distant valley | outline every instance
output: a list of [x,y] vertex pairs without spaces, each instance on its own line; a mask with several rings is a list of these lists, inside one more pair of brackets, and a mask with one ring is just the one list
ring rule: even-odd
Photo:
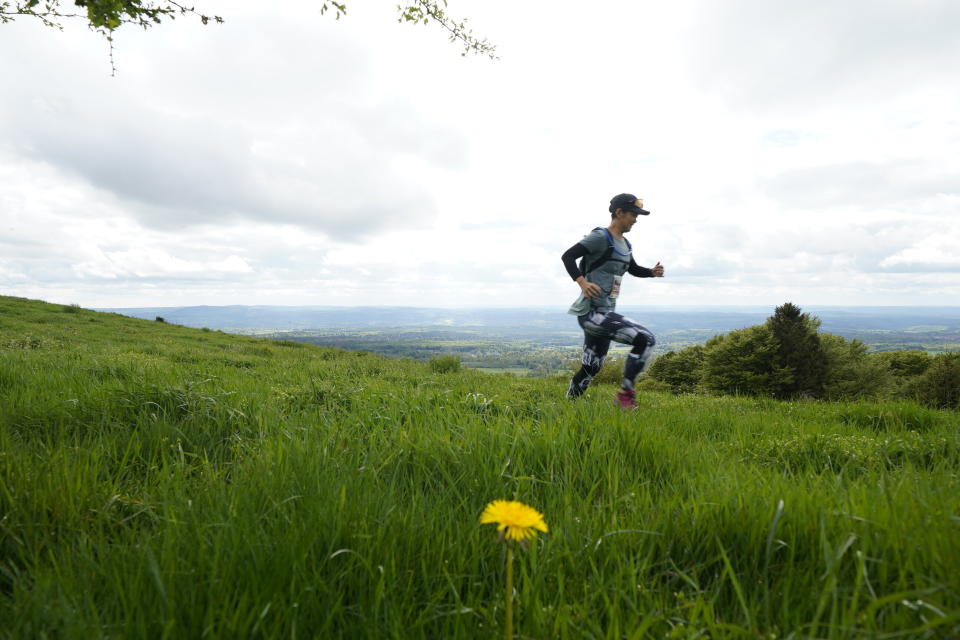
[[[458,354],[466,366],[527,375],[546,375],[564,368],[571,358],[576,357],[582,336],[574,318],[560,308],[483,308],[461,309],[398,307],[252,306],[239,305],[97,309],[129,316],[233,333],[294,340],[400,357],[423,359],[446,353]],[[803,309],[822,320],[821,331],[864,342],[873,350],[916,349],[935,352],[960,350],[960,307],[842,307],[810,306]],[[703,343],[714,335],[761,323],[773,313],[773,307],[624,307],[620,311],[651,329],[658,338],[657,353]]]

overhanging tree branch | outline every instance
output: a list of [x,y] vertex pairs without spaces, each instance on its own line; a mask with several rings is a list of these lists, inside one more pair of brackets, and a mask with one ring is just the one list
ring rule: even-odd
[[[116,69],[113,63],[113,32],[124,24],[131,24],[146,29],[183,15],[194,15],[204,24],[225,22],[221,16],[201,13],[192,6],[187,6],[171,0],[152,2],[145,0],[73,0],[73,8],[82,9],[82,13],[62,9],[63,4],[69,5],[69,0],[0,0],[0,23],[7,23],[24,16],[38,19],[46,26],[62,30],[62,19],[85,19],[89,27],[104,35],[110,46],[111,69],[115,75]],[[466,19],[459,22],[446,15],[447,0],[405,0],[405,4],[397,5],[399,16],[398,21],[416,24],[428,24],[431,20],[446,31],[451,42],[460,42],[464,47],[461,55],[465,56],[470,53],[496,59],[495,47],[486,40],[477,38],[466,25]],[[322,0],[319,7],[321,15],[331,11],[337,20],[346,15],[346,3],[329,0]]]
[[32,17],[41,21],[43,25],[63,30],[61,20],[81,18],[86,20],[90,28],[101,33],[108,41],[111,76],[116,74],[114,55],[113,32],[124,24],[133,24],[145,29],[160,23],[165,19],[175,19],[177,15],[196,15],[204,25],[212,21],[222,24],[223,18],[216,15],[211,16],[198,12],[193,8],[169,0],[158,4],[136,0],[74,0],[74,6],[86,10],[86,13],[68,13],[61,11],[61,0],[55,0],[20,0],[13,2],[0,0],[0,23],[6,23],[22,16]]
[[466,19],[459,23],[447,16],[445,9],[448,0],[415,0],[409,4],[396,6],[400,14],[399,22],[409,22],[415,24],[427,24],[431,19],[440,25],[448,33],[450,42],[458,41],[465,47],[460,55],[465,56],[469,53],[486,56],[492,59],[499,59],[495,52],[495,46],[491,44],[485,39],[479,39],[473,35],[472,30],[466,28]]
[[144,28],[159,24],[166,18],[173,19],[178,15],[194,14],[204,25],[212,20],[218,23],[224,22],[222,17],[203,14],[190,7],[169,0],[160,3],[146,2],[142,0],[74,0],[74,7],[84,10],[84,13],[69,13],[61,10],[62,0],[19,0],[13,2],[0,0],[0,21],[8,22],[22,16],[34,17],[40,20],[47,26],[62,28],[60,21],[65,18],[79,18],[86,19],[90,27],[97,30],[113,31],[124,24],[134,24]]

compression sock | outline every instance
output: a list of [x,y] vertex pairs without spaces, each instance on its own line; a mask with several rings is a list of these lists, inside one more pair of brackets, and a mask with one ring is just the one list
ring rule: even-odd
[[582,367],[574,376],[570,383],[567,393],[567,398],[577,398],[583,395],[589,386],[593,376],[591,375]]

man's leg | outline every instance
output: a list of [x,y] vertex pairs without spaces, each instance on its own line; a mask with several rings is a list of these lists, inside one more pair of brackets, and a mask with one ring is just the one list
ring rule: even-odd
[[567,398],[578,398],[585,392],[593,378],[601,369],[604,358],[608,351],[611,339],[595,336],[585,333],[581,368],[576,373],[570,383],[567,394]]
[[611,313],[606,315],[614,317],[608,318],[608,326],[613,332],[612,339],[620,343],[632,345],[632,350],[627,356],[624,367],[624,376],[620,387],[625,390],[632,390],[636,379],[646,366],[656,343],[654,335],[647,329],[630,318]]
[[636,378],[646,365],[655,344],[655,338],[651,332],[634,321],[614,312],[609,312],[602,314],[592,314],[580,325],[585,327],[589,326],[597,332],[602,332],[615,341],[634,346],[627,358],[624,367],[624,375],[621,385],[621,389],[616,396],[615,403],[622,408],[629,409],[636,408],[634,385]]
[[627,356],[624,366],[624,372],[621,387],[623,389],[633,389],[635,380],[644,369],[652,347],[634,347]]

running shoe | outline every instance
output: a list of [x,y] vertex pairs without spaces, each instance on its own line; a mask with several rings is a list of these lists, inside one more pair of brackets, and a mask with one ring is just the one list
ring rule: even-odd
[[621,389],[617,394],[615,400],[615,405],[625,410],[629,409],[634,411],[638,406],[635,399],[635,391],[632,389]]

